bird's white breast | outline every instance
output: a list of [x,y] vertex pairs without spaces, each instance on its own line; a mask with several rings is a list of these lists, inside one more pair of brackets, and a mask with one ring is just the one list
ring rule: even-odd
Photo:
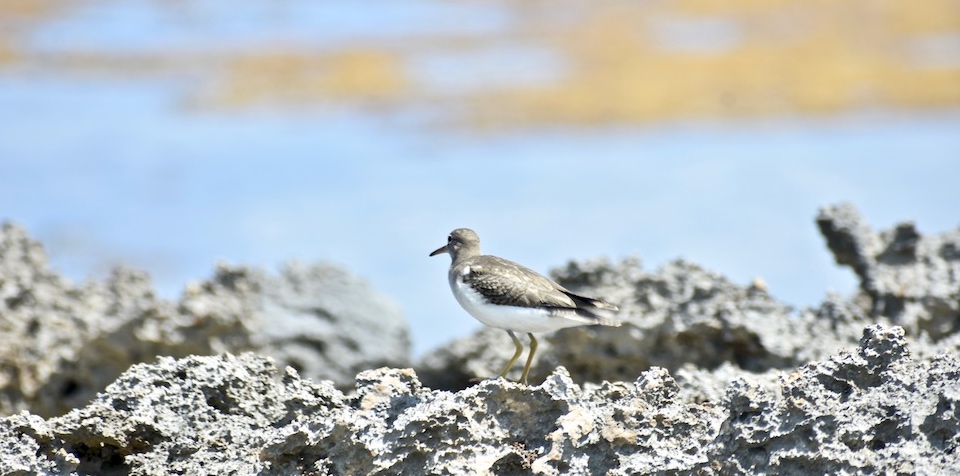
[[[569,319],[559,316],[551,316],[547,310],[535,308],[493,304],[487,301],[480,293],[464,282],[462,274],[451,274],[450,283],[454,296],[462,307],[472,316],[487,326],[507,330],[522,332],[542,332],[583,325],[583,322]],[[465,273],[469,273],[469,268],[465,268]]]

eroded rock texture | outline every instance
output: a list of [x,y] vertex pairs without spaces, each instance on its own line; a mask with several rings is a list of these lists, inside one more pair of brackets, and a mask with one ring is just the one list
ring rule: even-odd
[[49,269],[42,247],[14,224],[0,226],[0,416],[24,410],[43,416],[59,415],[84,404],[133,364],[153,360],[158,356],[181,356],[254,351],[274,356],[280,363],[298,368],[305,376],[332,380],[345,388],[351,386],[357,371],[385,365],[407,366],[410,352],[406,323],[398,307],[357,278],[332,265],[288,263],[276,277],[252,268],[219,265],[212,279],[188,287],[177,304],[156,297],[146,273],[118,268],[105,283],[94,282],[76,287]]
[[817,218],[817,223],[838,264],[849,266],[859,275],[861,289],[870,300],[873,315],[888,317],[905,328],[910,335],[918,336],[923,335],[935,341],[957,334],[960,329],[960,229],[933,236],[922,236],[912,222],[903,222],[891,230],[876,233],[850,203],[822,208]]
[[573,262],[553,273],[567,287],[620,304],[623,328],[574,328],[543,336],[530,387],[502,379],[473,380],[497,374],[514,349],[504,332],[487,328],[428,354],[415,370],[402,368],[407,362],[406,328],[396,309],[346,272],[324,265],[289,265],[276,277],[249,268],[221,266],[211,280],[188,288],[177,304],[157,299],[145,274],[120,269],[106,282],[75,287],[48,270],[41,248],[16,227],[4,225],[0,238],[0,411],[31,410],[0,419],[0,475],[47,474],[454,474],[458,475],[795,474],[960,474],[960,365],[958,231],[925,238],[908,224],[875,234],[851,206],[823,208],[817,221],[839,263],[851,266],[861,279],[861,294],[850,299],[832,295],[816,308],[795,310],[771,297],[761,282],[740,285],[688,261],[675,261],[648,273],[637,260]]
[[26,414],[0,419],[0,447],[7,474],[16,472],[148,474],[548,474],[958,474],[960,464],[960,360],[947,354],[924,363],[912,359],[901,328],[876,325],[866,328],[859,346],[784,374],[772,393],[745,376],[735,380],[720,402],[688,403],[679,397],[679,386],[664,368],[651,368],[634,381],[577,386],[561,367],[540,385],[528,387],[501,379],[488,380],[457,393],[424,388],[412,370],[383,368],[358,374],[355,394],[346,396],[329,383],[301,379],[292,368],[279,373],[268,359],[254,355],[174,358],[134,366],[86,407],[49,420]]

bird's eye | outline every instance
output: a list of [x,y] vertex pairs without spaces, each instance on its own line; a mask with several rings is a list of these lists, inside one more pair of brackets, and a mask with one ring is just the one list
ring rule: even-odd
[[448,236],[448,242],[449,244],[452,240],[452,235]]

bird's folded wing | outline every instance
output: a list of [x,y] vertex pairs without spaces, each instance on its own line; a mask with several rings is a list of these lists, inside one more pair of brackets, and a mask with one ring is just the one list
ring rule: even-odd
[[576,302],[548,279],[531,270],[513,262],[490,256],[482,264],[470,264],[468,273],[463,276],[464,281],[480,293],[492,304],[526,307],[536,307],[577,308]]

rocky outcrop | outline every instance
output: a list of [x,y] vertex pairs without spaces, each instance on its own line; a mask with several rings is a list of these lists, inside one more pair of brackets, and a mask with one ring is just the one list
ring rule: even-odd
[[253,269],[221,266],[211,280],[188,288],[177,304],[157,299],[145,274],[120,269],[106,282],[74,287],[47,269],[40,246],[8,224],[0,235],[0,408],[32,410],[0,419],[0,476],[16,474],[649,474],[960,474],[960,338],[956,313],[959,290],[955,233],[923,238],[909,225],[874,234],[851,206],[822,209],[818,222],[839,263],[852,266],[861,278],[861,294],[848,300],[832,294],[817,308],[795,310],[771,297],[761,281],[740,285],[687,261],[675,261],[653,272],[644,272],[638,260],[573,262],[553,274],[565,286],[618,303],[625,322],[621,328],[577,328],[544,335],[531,386],[486,377],[497,374],[514,349],[502,331],[487,328],[426,355],[416,369],[395,368],[406,359],[406,333],[393,307],[345,272],[328,266],[289,265],[274,277]]
[[0,459],[12,462],[3,473],[224,474],[574,474],[958,474],[960,464],[960,359],[948,354],[922,363],[912,358],[901,327],[868,326],[858,346],[782,374],[772,392],[745,375],[734,380],[721,400],[691,403],[679,398],[680,387],[665,369],[653,367],[631,382],[576,385],[562,367],[531,388],[501,379],[487,380],[457,393],[425,388],[412,370],[383,368],[359,373],[354,395],[346,396],[329,383],[301,379],[291,367],[279,373],[268,359],[252,355],[160,359],[157,363],[135,365],[87,406],[47,421],[27,413],[0,419]]
[[325,264],[307,265],[292,263],[282,268],[279,276],[271,276],[256,269],[220,265],[210,280],[188,287],[177,304],[157,298],[146,273],[119,268],[104,282],[74,286],[49,269],[42,247],[14,224],[0,226],[0,415],[25,410],[43,416],[59,415],[84,404],[133,364],[153,360],[158,356],[210,355],[225,352],[254,351],[273,356],[282,364],[292,366],[311,378],[330,379],[345,388],[352,385],[357,371],[385,365],[402,366],[409,362],[409,343],[405,320],[397,306],[371,289],[366,283],[338,268]]
[[943,354],[929,361],[917,361],[911,358],[902,328],[874,325],[866,328],[858,348],[844,351],[825,361],[812,363],[782,374],[777,394],[771,394],[745,378],[738,379],[728,388],[724,411],[726,415],[720,431],[707,450],[712,474],[960,474],[960,359],[954,354]]
[[960,229],[933,236],[922,236],[912,222],[903,222],[891,230],[876,233],[851,204],[842,204],[822,208],[817,218],[817,223],[838,264],[850,266],[860,278],[860,288],[870,301],[873,316],[886,316],[905,328],[910,335],[921,336],[937,341],[956,334],[960,327]]

